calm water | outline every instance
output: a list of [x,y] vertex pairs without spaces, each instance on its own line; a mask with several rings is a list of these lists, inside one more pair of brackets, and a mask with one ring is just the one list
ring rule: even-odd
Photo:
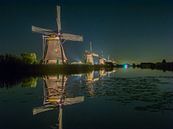
[[129,69],[118,69],[112,72],[98,71],[92,71],[94,72],[78,75],[70,75],[46,76],[42,78],[29,78],[24,80],[18,84],[13,83],[6,81],[5,85],[1,80],[0,97],[0,129],[67,129],[173,129],[173,72],[166,72],[151,70]]

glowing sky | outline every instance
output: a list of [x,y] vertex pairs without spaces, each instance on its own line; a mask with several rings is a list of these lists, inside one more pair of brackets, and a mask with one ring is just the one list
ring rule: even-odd
[[[77,34],[82,34],[84,37],[84,43],[72,42],[67,42],[63,44],[67,54],[70,59],[78,59],[82,58],[84,50],[89,48],[89,41],[93,41],[93,50],[100,54],[102,50],[107,58],[108,55],[113,58],[117,59],[120,63],[148,61],[160,61],[164,58],[169,61],[173,61],[173,10],[173,1],[167,0],[96,0],[61,0],[60,4],[62,7],[62,31],[65,32]],[[41,35],[31,32],[31,25],[34,25],[46,28],[56,29],[56,10],[57,0],[30,0],[26,1],[18,0],[0,0],[0,54],[9,53],[14,53],[19,54],[23,52],[36,52],[41,57],[42,40]]]

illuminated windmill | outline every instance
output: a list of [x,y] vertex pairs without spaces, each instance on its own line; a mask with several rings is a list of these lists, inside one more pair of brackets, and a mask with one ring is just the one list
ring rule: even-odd
[[77,41],[81,42],[83,41],[83,37],[82,36],[70,34],[64,33],[61,32],[61,24],[60,13],[61,9],[60,6],[57,6],[57,16],[56,20],[57,24],[57,30],[55,31],[48,29],[44,29],[39,27],[33,26],[32,27],[32,31],[34,32],[41,33],[43,36],[43,63],[46,64],[63,64],[67,62],[67,58],[65,54],[64,49],[62,44],[66,41],[68,40],[73,41]]
[[90,42],[90,51],[85,51],[86,63],[89,64],[94,65],[94,57],[99,57],[99,55],[93,52],[92,49],[92,42]]
[[103,57],[103,52],[102,50],[102,55],[100,56],[99,57],[99,63],[100,65],[104,65],[106,61],[105,57],[104,59]]
[[94,57],[98,58],[99,62],[100,65],[104,65],[106,60],[107,59],[103,58],[103,53],[101,56],[93,52],[92,47],[92,42],[90,42],[90,51],[85,51],[86,63],[89,64],[94,65]]
[[104,65],[106,60],[105,58],[101,57],[99,57],[99,63],[100,65]]

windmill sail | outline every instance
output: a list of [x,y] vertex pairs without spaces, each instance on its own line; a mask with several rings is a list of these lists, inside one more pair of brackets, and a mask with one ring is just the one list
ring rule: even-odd
[[57,23],[58,33],[61,32],[61,7],[59,6],[57,6],[57,16],[56,21]]
[[40,113],[49,111],[54,110],[58,107],[55,106],[53,105],[46,105],[42,106],[33,108],[33,115],[35,115]]
[[[57,105],[53,105],[49,104],[50,105],[45,105],[38,107],[33,108],[33,115],[39,114],[40,113],[49,111],[54,110],[57,108]],[[69,105],[71,105],[79,103],[84,102],[84,96],[77,96],[79,97],[69,98],[65,98],[65,100],[63,104],[64,106]],[[58,102],[58,97],[57,100]]]
[[73,41],[77,41],[82,42],[83,41],[83,37],[79,35],[70,34],[64,33],[61,35],[61,39]]
[[41,28],[41,27],[32,26],[32,31],[35,32],[47,35],[55,34],[55,32],[53,30]]
[[99,57],[99,55],[95,53],[93,53],[91,54],[95,57]]
[[90,42],[90,52],[92,52],[92,42]]

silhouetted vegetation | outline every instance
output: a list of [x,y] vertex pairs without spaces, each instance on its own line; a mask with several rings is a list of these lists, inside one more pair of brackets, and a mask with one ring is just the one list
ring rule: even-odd
[[20,58],[16,56],[8,54],[4,55],[0,55],[0,63],[1,67],[3,65],[13,65],[20,64],[24,64],[24,61]]
[[151,62],[146,63],[142,63],[137,65],[133,64],[133,67],[138,67],[144,69],[156,69],[166,71],[173,71],[173,62],[166,62],[165,58],[164,60],[163,58],[162,62],[154,63],[149,63]]
[[[80,65],[74,64],[57,65],[45,64],[37,64],[35,58],[36,60],[35,56],[33,59],[30,55],[26,54],[22,55],[22,57],[21,57],[8,54],[6,55],[0,55],[0,86],[3,87],[5,86],[8,87],[19,84],[19,83],[24,82],[26,82],[23,84],[24,88],[26,84],[31,82],[31,81],[28,81],[27,78],[34,77],[42,77],[47,75],[51,75],[66,74],[64,75],[77,74],[86,73],[91,71],[93,70],[106,69],[106,71],[109,71],[113,69],[114,68],[104,65],[96,65],[78,64]],[[32,79],[32,85],[33,83],[34,85],[34,79]]]
[[9,74],[13,74],[32,75],[36,75],[53,74],[62,73],[69,74],[76,73],[87,72],[93,70],[97,70],[101,68],[110,69],[112,69],[113,68],[108,65],[93,65],[95,66],[84,64],[78,64],[80,65],[74,64],[57,65],[45,64],[37,64],[36,55],[32,54],[33,55],[27,54],[22,54],[22,57],[19,57],[10,55],[6,54],[8,55],[1,55],[0,58],[0,65],[1,75]]
[[27,64],[37,64],[38,63],[36,53],[22,53],[21,55],[22,61],[26,63]]
[[18,56],[9,54],[4,55],[0,55],[0,66],[3,67],[14,66],[12,67],[17,66],[32,64],[36,64],[37,63],[36,54],[34,53],[24,53],[22,54],[20,55],[22,56]]
[[19,75],[10,75],[10,73],[7,77],[7,75],[3,76],[1,74],[0,79],[1,77],[0,82],[0,88],[10,88],[15,86],[20,85],[23,87],[35,87],[37,82],[36,83],[37,77],[30,77]]

